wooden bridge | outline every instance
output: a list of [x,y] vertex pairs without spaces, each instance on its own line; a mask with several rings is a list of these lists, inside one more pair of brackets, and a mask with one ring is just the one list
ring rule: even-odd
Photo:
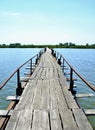
[[62,69],[55,58],[51,54],[51,50],[47,49],[45,53],[41,56],[37,67],[35,69],[32,75],[29,77],[28,82],[21,96],[16,98],[15,96],[15,98],[19,100],[19,101],[14,110],[8,110],[6,114],[10,116],[10,118],[5,129],[6,130],[93,130],[89,122],[88,121],[86,116],[82,109],[79,106],[74,98],[74,97],[69,89],[69,86],[65,77],[62,72]]

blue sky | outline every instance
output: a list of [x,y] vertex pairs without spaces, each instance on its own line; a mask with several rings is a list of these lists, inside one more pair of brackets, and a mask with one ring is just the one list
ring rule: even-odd
[[3,44],[7,44],[14,43],[18,42],[24,44],[55,44],[67,42],[72,42],[78,44],[87,44],[85,43],[94,44],[95,42],[95,0],[23,0],[0,0],[0,43]]

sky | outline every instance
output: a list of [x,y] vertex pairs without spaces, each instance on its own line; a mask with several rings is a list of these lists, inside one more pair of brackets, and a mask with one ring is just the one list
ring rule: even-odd
[[76,44],[84,44],[88,43],[91,44],[95,44],[95,0],[0,0],[0,44],[20,43],[23,44],[56,44],[68,42],[72,42]]

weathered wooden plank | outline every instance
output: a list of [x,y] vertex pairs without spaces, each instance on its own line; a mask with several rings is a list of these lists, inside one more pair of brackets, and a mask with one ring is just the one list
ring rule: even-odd
[[43,71],[42,70],[40,66],[40,63],[39,66],[35,68],[35,71],[34,72],[30,78],[30,80],[35,80],[33,79],[37,78],[37,74],[41,72],[39,71]]
[[40,85],[42,84],[42,80],[38,80],[34,94],[33,105],[33,109],[40,109],[40,105],[42,94],[41,90],[41,86]]
[[[36,78],[35,81],[31,81],[28,83],[27,84],[24,90],[19,102],[15,109],[17,110],[21,110],[27,108],[25,107],[30,107],[31,109],[30,105],[31,103],[31,106],[33,101],[34,95],[34,94],[36,87],[35,87],[37,83],[37,82]],[[28,104],[29,103],[30,101],[30,104]]]
[[64,70],[68,70],[68,69],[65,65]]
[[24,74],[30,76],[31,75],[30,72],[24,72]]
[[[84,121],[83,125],[84,123],[85,125],[85,117],[86,118],[83,112],[79,112],[77,115],[77,112],[79,109],[75,100],[71,93],[68,89],[69,89],[66,79],[63,75],[62,71],[56,60],[56,59],[51,56],[50,51],[47,51],[46,53],[41,56],[38,66],[36,67],[34,72],[31,76],[22,94],[18,104],[17,105],[7,126],[7,128],[10,128],[10,130],[23,130],[21,129],[34,130],[83,130],[83,126],[80,121],[83,115],[83,119],[84,118],[82,121]],[[79,117],[78,119],[79,113],[81,116],[81,118]],[[89,123],[86,125],[89,126]]]
[[[60,87],[61,86],[57,86],[56,89],[56,95],[58,103],[57,101],[59,109],[61,106],[61,110],[63,108],[64,109],[68,109],[68,105],[64,96]],[[57,89],[57,87],[58,87],[58,88]]]
[[30,77],[21,77],[20,81],[23,82],[28,82],[29,78]]
[[73,113],[77,124],[79,129],[80,130],[85,130],[83,129],[88,130],[93,130],[90,124],[87,119],[87,118],[81,109],[73,109]]
[[8,102],[9,100],[14,101],[19,101],[20,100],[20,96],[14,95],[16,96],[8,96],[7,98]]
[[33,69],[31,67],[27,67],[24,69]]
[[10,119],[7,125],[5,130],[16,130],[17,123],[20,115],[20,111],[18,111],[14,110]]
[[30,130],[31,129],[32,115],[32,110],[30,109],[24,109],[26,110],[22,110],[20,113],[20,114],[17,125],[15,130]]
[[63,91],[67,104],[67,105],[69,109],[78,108],[78,106],[75,100],[70,91],[65,88],[64,87]]
[[88,115],[95,115],[95,109],[84,109],[85,114]]
[[4,117],[11,116],[13,111],[11,110],[0,110],[0,117]]
[[[50,97],[50,109],[57,109],[58,108],[57,97],[55,91],[54,81],[53,83],[50,79],[50,81],[49,94],[50,94],[49,99]],[[52,80],[53,80],[53,79],[52,78]],[[51,86],[52,86],[52,87],[51,88]]]
[[51,126],[51,130],[62,130],[63,129],[62,126],[61,120],[59,116],[59,113],[57,109],[50,109],[50,118]]
[[40,105],[40,109],[49,109],[50,105],[49,104],[49,97],[50,99],[49,94],[49,80],[42,80],[42,84],[41,89],[42,87],[41,92],[41,98]]
[[75,98],[78,98],[89,97],[95,96],[94,94],[90,93],[86,94],[86,93],[82,94],[77,94],[76,93]]
[[[77,79],[75,78],[71,79],[74,81],[77,81]],[[66,78],[68,82],[69,80],[70,82],[70,78]]]
[[59,80],[62,91],[66,101],[67,105],[70,109],[74,108],[78,108],[78,107],[74,98],[69,90],[69,87],[66,81],[66,79],[63,75],[62,72],[58,66],[57,69],[58,67]]
[[66,109],[60,111],[60,117],[62,121],[63,129],[64,130],[79,130],[77,126],[72,113],[71,110],[64,110]]
[[32,129],[30,130],[39,130],[37,129],[42,130],[50,130],[50,126],[49,121],[48,111],[46,110],[34,110],[33,119],[32,125]]

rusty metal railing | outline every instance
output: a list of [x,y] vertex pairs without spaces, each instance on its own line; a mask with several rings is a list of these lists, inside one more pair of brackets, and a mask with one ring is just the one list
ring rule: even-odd
[[[17,76],[16,80],[17,78],[16,83],[17,81],[16,95],[19,96],[22,94],[24,88],[22,87],[21,78],[21,70],[23,67],[29,63],[29,75],[27,76],[31,76],[33,72],[33,67],[34,63],[36,66],[39,62],[39,60],[41,56],[46,50],[47,49],[42,49],[40,52],[28,60],[19,67],[5,80],[0,86],[0,90],[4,88],[7,84],[8,83],[9,83],[12,78],[13,78],[15,74],[17,74],[16,78]],[[4,117],[0,118],[0,130],[4,130],[9,119],[9,117],[5,116],[7,117]],[[15,105],[16,107],[17,101],[10,101],[12,102],[8,105],[7,110],[14,109]]]
[[32,64],[34,58],[35,60],[35,64],[37,64],[39,58],[40,58],[44,51],[42,49],[39,53],[28,60],[15,70],[5,81],[5,82],[0,85],[0,89],[2,89],[9,81],[16,73],[17,75],[17,84],[16,95],[19,96],[22,94],[23,89],[21,85],[20,76],[20,72],[21,68],[27,64],[29,61],[30,63],[30,69],[29,67],[30,71],[30,75],[32,75],[33,71]]
[[[91,85],[88,81],[79,74],[70,64],[63,56],[61,56],[63,55],[58,52],[54,50],[52,50],[52,55],[58,60],[58,64],[61,65],[62,63],[63,68],[63,72],[64,74],[64,69],[65,63],[69,66],[70,72],[70,86],[69,90],[73,93],[74,92],[73,87],[74,89],[74,81],[73,77],[74,73],[84,82],[87,86],[95,92],[95,86]],[[58,59],[58,57],[59,57],[59,58]]]

